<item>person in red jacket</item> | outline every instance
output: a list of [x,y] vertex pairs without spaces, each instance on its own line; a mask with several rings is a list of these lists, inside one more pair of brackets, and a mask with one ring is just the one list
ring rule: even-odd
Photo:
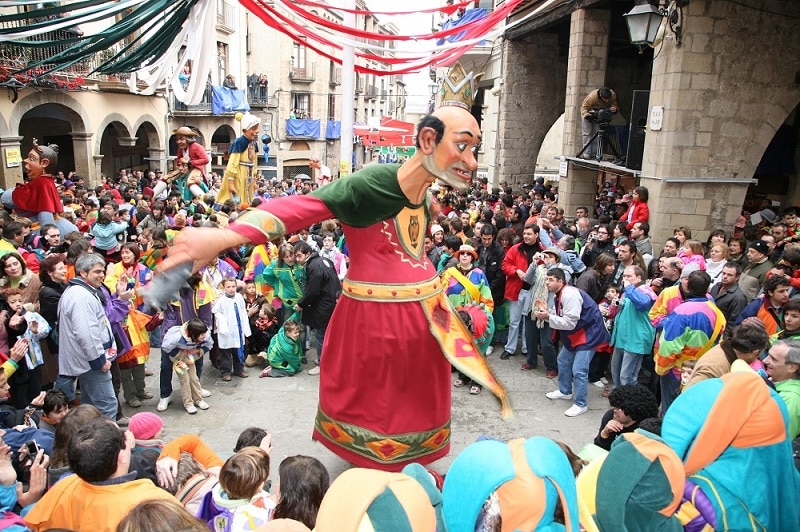
[[627,211],[621,216],[620,221],[625,222],[628,230],[633,229],[634,225],[639,222],[649,222],[649,210],[647,205],[647,201],[649,196],[648,189],[643,186],[638,186],[633,189],[631,203]]
[[[510,304],[510,318],[507,341],[501,359],[505,360],[515,355],[517,348],[517,342],[521,332],[521,326],[523,311],[523,303],[531,286],[522,280],[535,255],[545,249],[539,240],[539,226],[534,223],[525,225],[522,234],[522,241],[510,248],[503,259],[502,270],[506,277],[505,298]],[[527,351],[524,339],[522,349],[524,355]]]

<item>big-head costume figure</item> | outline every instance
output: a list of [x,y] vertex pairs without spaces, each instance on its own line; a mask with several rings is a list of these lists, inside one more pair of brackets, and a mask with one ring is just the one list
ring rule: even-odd
[[34,137],[31,150],[24,160],[25,170],[28,178],[28,182],[11,187],[2,194],[2,202],[4,207],[15,210],[17,214],[29,218],[33,222],[40,225],[53,224],[57,226],[62,236],[73,231],[77,231],[77,227],[68,220],[57,215],[63,211],[63,205],[55,186],[52,174],[56,170],[58,159],[58,146],[54,144],[41,146]]
[[374,165],[318,189],[311,194],[273,199],[240,215],[236,222],[224,229],[210,228],[191,229],[179,235],[161,267],[169,275],[157,276],[149,300],[169,298],[168,278],[177,276],[168,270],[188,272],[189,261],[195,270],[225,249],[247,243],[262,244],[285,233],[294,232],[325,219],[338,218],[342,224],[351,254],[351,265],[343,284],[343,291],[327,330],[321,373],[319,401],[313,437],[342,458],[360,466],[399,471],[409,462],[429,463],[446,455],[449,451],[451,399],[450,363],[500,397],[504,412],[508,411],[505,391],[494,378],[472,338],[445,295],[434,265],[427,259],[423,244],[429,217],[429,188],[436,178],[458,190],[466,190],[477,165],[475,154],[482,139],[477,122],[470,112],[475,80],[456,64],[445,81],[442,107],[420,121],[417,139],[417,152],[402,165]]

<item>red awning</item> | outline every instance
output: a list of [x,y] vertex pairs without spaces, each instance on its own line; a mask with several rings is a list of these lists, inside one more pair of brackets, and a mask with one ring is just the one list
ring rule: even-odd
[[355,124],[353,129],[354,135],[360,137],[362,145],[369,146],[414,146],[415,128],[415,124],[393,119],[389,117],[383,117],[378,127],[371,127],[365,124]]

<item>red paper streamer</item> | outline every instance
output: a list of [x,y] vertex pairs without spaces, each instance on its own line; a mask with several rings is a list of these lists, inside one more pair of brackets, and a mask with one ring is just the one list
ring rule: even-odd
[[[241,4],[257,16],[270,27],[283,33],[321,55],[341,64],[341,59],[320,49],[306,40],[302,39],[299,35],[341,51],[342,46],[321,36],[312,30],[296,23],[261,0],[240,0]],[[462,40],[470,40],[479,38],[484,35],[509,14],[522,0],[509,0],[500,8],[493,11],[485,19],[428,35],[412,37],[370,33],[334,25],[329,29],[356,36],[364,36],[384,40],[406,40],[410,38],[421,40],[439,39],[449,35],[463,33]],[[435,52],[429,55],[400,58],[385,57],[372,54],[356,53],[357,57],[386,64],[399,65],[425,61],[423,65],[418,64],[404,69],[394,69],[390,71],[378,70],[358,65],[353,69],[357,72],[381,76],[415,72],[427,66],[452,62],[472,48],[472,44],[462,46]],[[327,25],[327,21],[309,13],[301,15],[306,19],[318,19]],[[286,26],[291,27],[296,33],[289,31]]]
[[393,16],[396,15],[409,15],[423,13],[444,13],[451,15],[461,8],[465,9],[475,4],[474,0],[467,0],[461,3],[443,6],[439,8],[422,9],[409,12],[362,10],[356,9],[349,9],[338,7],[333,7],[329,5],[315,2],[308,0],[294,0],[295,3],[302,4],[327,10],[332,9],[339,11],[351,13],[359,15],[372,15],[377,14]]

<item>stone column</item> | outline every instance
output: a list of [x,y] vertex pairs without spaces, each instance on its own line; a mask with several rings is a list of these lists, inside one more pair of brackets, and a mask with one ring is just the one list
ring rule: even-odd
[[[798,87],[792,73],[800,69],[800,57],[792,46],[776,46],[773,53],[764,55],[746,51],[771,49],[770,43],[796,41],[796,29],[792,29],[793,21],[767,12],[745,9],[734,2],[693,1],[683,9],[687,30],[680,45],[669,29],[664,35],[653,65],[649,106],[663,108],[661,127],[647,130],[642,171],[642,184],[648,187],[651,233],[656,244],[665,240],[676,225],[689,226],[695,238],[703,241],[714,228],[731,230],[738,216],[756,168],[776,131],[797,105]],[[770,31],[750,31],[754,28],[768,28]]]
[[[580,108],[583,101],[589,92],[605,85],[610,27],[610,12],[606,10],[590,9],[578,9],[571,14],[569,54],[567,72],[563,145],[563,153],[572,156],[576,155],[583,147]],[[570,164],[567,177],[559,181],[559,203],[567,213],[573,213],[578,206],[593,206],[597,181],[597,171],[593,169],[579,168]]]
[[93,156],[94,161],[93,172],[89,177],[88,182],[91,187],[95,187],[101,185],[102,167],[102,163],[105,155],[100,154]]
[[522,185],[533,183],[537,158],[546,134],[559,117],[564,104],[564,90],[566,79],[566,63],[559,60],[557,34],[537,33],[528,36],[523,40],[504,42],[503,63],[504,77],[501,96],[502,106],[498,127],[498,138],[494,172],[495,179],[506,182],[518,191]]
[[167,168],[166,149],[157,147],[148,147],[149,153],[149,168],[154,171],[157,170],[161,170],[165,173],[169,171],[169,168]]
[[117,137],[117,140],[120,146],[125,147],[135,147],[138,139],[138,137]]
[[[91,140],[94,134],[90,132],[71,132],[74,157],[75,171],[78,176],[88,177],[91,182],[91,175],[94,169],[94,162],[92,158]],[[99,180],[99,175],[97,179]]]
[[0,137],[0,151],[2,155],[0,159],[2,166],[0,169],[0,188],[5,190],[17,183],[23,182],[23,163],[20,161],[17,167],[8,167],[7,154],[6,150],[16,151],[21,159],[24,159],[26,154],[22,152],[21,142],[24,138],[20,136],[9,136],[7,137]]

